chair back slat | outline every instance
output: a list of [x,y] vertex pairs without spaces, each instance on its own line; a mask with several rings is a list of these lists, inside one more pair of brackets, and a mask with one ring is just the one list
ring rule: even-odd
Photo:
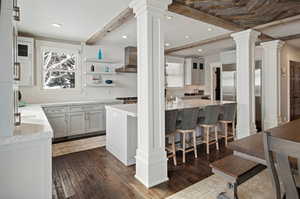
[[235,103],[227,103],[229,104],[224,104],[222,110],[223,108],[222,113],[222,120],[227,121],[234,121],[236,116],[237,106],[237,104]]
[[205,118],[203,122],[202,123],[202,124],[211,125],[216,125],[218,123],[220,112],[221,114],[221,106],[219,105],[208,105],[210,106],[206,106],[203,111],[204,111],[204,116]]
[[176,110],[169,110],[165,112],[165,133],[166,135],[171,133],[175,132],[176,128],[176,124],[177,116],[178,111]]
[[188,109],[184,109],[179,111],[178,115],[179,121],[179,123],[177,127],[178,129],[185,130],[195,129],[197,125],[198,116],[199,108],[190,108]]
[[[265,156],[269,170],[271,171],[271,175],[273,184],[276,190],[276,199],[281,199],[281,195],[279,179],[283,182],[284,189],[286,192],[286,199],[299,199],[298,191],[297,189],[290,162],[290,158],[297,158],[299,163],[300,155],[300,143],[298,143],[272,136],[269,132],[264,132],[263,136],[264,140],[264,144]],[[276,165],[277,163],[277,169]]]

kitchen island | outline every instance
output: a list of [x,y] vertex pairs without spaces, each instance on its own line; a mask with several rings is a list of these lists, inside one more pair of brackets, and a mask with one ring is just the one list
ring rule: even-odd
[[[106,149],[116,157],[124,164],[128,166],[135,164],[135,157],[137,145],[137,104],[117,104],[119,105],[106,106]],[[170,110],[192,108],[196,107],[203,108],[206,106],[213,105],[219,105],[227,103],[234,103],[229,101],[222,101],[224,102],[199,99],[189,99],[187,100],[182,100],[176,103],[170,103],[166,104],[166,110]]]

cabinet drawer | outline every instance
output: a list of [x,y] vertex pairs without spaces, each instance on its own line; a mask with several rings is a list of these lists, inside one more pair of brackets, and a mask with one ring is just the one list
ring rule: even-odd
[[84,111],[89,111],[100,110],[104,110],[105,105],[103,104],[91,104],[89,105],[84,105],[83,107]]
[[67,107],[61,106],[59,107],[45,107],[44,110],[46,114],[52,114],[59,113],[63,113],[67,112]]
[[70,107],[70,112],[81,112],[85,111],[85,110],[82,105],[74,105]]

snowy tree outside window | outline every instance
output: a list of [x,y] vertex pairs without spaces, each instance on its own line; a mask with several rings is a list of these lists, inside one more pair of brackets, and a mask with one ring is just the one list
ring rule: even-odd
[[66,50],[53,48],[42,48],[42,57],[43,79],[43,89],[66,89],[75,88],[75,85],[78,62],[78,53],[70,52]]

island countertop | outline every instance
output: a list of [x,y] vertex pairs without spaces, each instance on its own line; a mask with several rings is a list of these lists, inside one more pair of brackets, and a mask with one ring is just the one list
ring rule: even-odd
[[22,118],[21,125],[16,127],[13,133],[13,136],[1,137],[0,140],[0,146],[3,145],[19,143],[23,142],[36,140],[46,138],[52,138],[53,136],[53,131],[49,122],[43,110],[41,105],[28,105],[25,107],[19,108],[20,114],[21,112]]
[[[228,103],[235,103],[232,101],[215,101],[200,99],[184,99],[186,100],[182,100],[176,103],[170,103],[166,104],[166,110],[184,109],[188,108],[192,108],[197,107],[202,108],[209,105],[220,105]],[[137,104],[120,104],[116,105],[106,106],[106,109],[110,109],[109,108],[113,109],[117,111],[123,112],[129,115],[130,116],[136,117],[137,115]]]

